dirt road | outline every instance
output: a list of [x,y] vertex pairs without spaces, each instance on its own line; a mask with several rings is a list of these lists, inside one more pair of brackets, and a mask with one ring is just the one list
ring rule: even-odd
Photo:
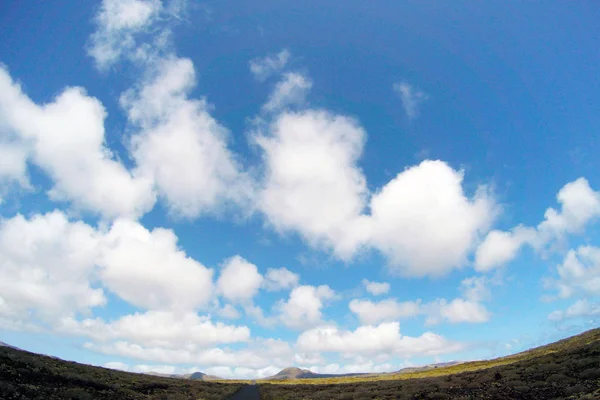
[[253,384],[254,385],[245,385],[232,396],[227,400],[260,400],[259,390],[257,385]]

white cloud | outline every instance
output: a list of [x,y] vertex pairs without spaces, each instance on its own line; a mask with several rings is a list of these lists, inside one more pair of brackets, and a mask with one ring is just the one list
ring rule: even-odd
[[393,85],[394,90],[397,92],[401,99],[404,110],[408,118],[412,119],[416,118],[419,114],[419,109],[422,103],[426,101],[429,98],[427,94],[411,85],[405,82],[401,82]]
[[[139,61],[141,79],[137,85],[122,94],[120,101],[128,117],[130,136],[129,150],[137,165],[136,174],[150,181],[171,213],[179,217],[193,218],[209,213],[220,213],[225,209],[240,206],[244,212],[251,212],[252,180],[247,177],[235,155],[227,148],[229,132],[210,115],[210,107],[204,99],[193,99],[188,96],[196,84],[196,74],[191,60],[175,56],[169,38],[171,32],[169,23],[172,17],[178,18],[185,6],[186,1],[174,0],[163,3],[153,0],[128,0],[124,2],[105,0],[98,15],[98,30],[92,37],[91,52],[100,66],[107,66],[125,56],[131,60]],[[151,31],[142,41],[136,43],[136,34]]]
[[104,305],[106,301],[103,290],[91,286],[94,263],[98,253],[98,236],[92,228],[82,222],[70,222],[62,212],[55,211],[44,215],[35,215],[28,219],[20,215],[0,221],[0,316],[6,325],[12,320],[14,324],[26,327],[28,319],[48,322],[52,322],[57,318],[72,315],[77,312],[87,312],[94,307]]
[[0,122],[0,205],[3,201],[3,198],[15,184],[19,187],[29,189],[31,186],[29,182],[29,178],[27,172],[27,162],[30,152],[29,147],[23,142],[17,139],[13,138],[2,129],[2,122]]
[[236,302],[242,301],[251,301],[253,297],[257,294],[263,282],[263,278],[256,266],[239,256],[234,256],[225,262],[221,270],[220,275],[217,281],[217,286],[220,294],[228,300]]
[[268,327],[270,328],[274,327],[277,322],[277,318],[274,316],[266,316],[262,308],[252,303],[247,302],[243,306],[244,311],[247,316],[249,316],[260,325],[264,327]]
[[578,300],[564,311],[558,310],[552,312],[547,318],[553,321],[561,321],[565,319],[569,319],[581,317],[589,317],[600,316],[600,304],[596,303],[590,303],[586,298]]
[[137,89],[127,91],[121,98],[121,104],[127,112],[129,120],[138,130],[131,138],[131,152],[138,165],[137,171],[140,175],[152,177],[159,194],[166,202],[172,213],[186,217],[196,217],[204,213],[217,212],[228,205],[248,205],[252,194],[252,184],[244,173],[234,155],[227,147],[228,132],[208,112],[209,107],[204,100],[189,99],[188,95],[195,84],[195,72],[192,62],[188,59],[170,57],[154,61],[154,69]]
[[350,227],[363,209],[367,191],[365,179],[360,170],[355,164],[362,151],[366,133],[354,120],[320,111],[308,111],[301,113],[283,113],[276,118],[269,128],[269,134],[255,136],[263,152],[266,174],[258,202],[259,206],[271,224],[279,231],[296,230],[310,243],[316,246],[332,246],[336,254],[344,258],[349,258],[363,241],[363,230]]
[[286,289],[290,289],[297,286],[299,282],[299,275],[290,271],[286,268],[269,268],[265,276],[265,280],[263,281],[263,285],[267,290],[272,291],[276,291]]
[[335,327],[318,327],[304,332],[298,337],[297,345],[300,350],[308,352],[335,352],[345,354],[353,354],[372,355],[387,353],[402,357],[421,356],[428,356],[454,352],[462,348],[461,344],[450,341],[429,331],[418,337],[401,336],[399,322],[388,322],[373,326],[361,326],[353,331],[345,331]]
[[486,301],[491,299],[491,293],[488,287],[489,280],[485,277],[471,277],[463,280],[460,288],[462,292],[464,298],[470,301],[475,302],[479,302]]
[[136,46],[136,34],[146,31],[158,18],[162,9],[162,4],[160,0],[103,0],[96,18],[97,29],[91,37],[88,50],[89,55],[93,57],[99,69],[105,69],[113,65],[123,56],[135,52]]
[[[467,257],[480,235],[486,232],[497,213],[495,202],[485,187],[479,187],[474,196],[469,198],[462,189],[463,172],[454,170],[444,162],[427,160],[400,173],[371,197],[370,202],[365,177],[357,165],[365,139],[365,132],[354,120],[320,111],[309,110],[301,113],[282,113],[270,125],[268,134],[255,135],[255,139],[264,152],[265,176],[258,199],[259,206],[273,227],[279,231],[296,231],[312,246],[332,249],[335,255],[344,260],[349,260],[362,249],[376,248],[387,256],[393,271],[408,276],[439,276],[467,264]],[[364,212],[370,206],[370,215]]]
[[125,371],[147,373],[156,373],[166,375],[179,375],[188,374],[200,371],[209,375],[215,376],[226,379],[259,379],[274,375],[282,369],[282,367],[270,365],[265,367],[259,368],[220,366],[206,366],[178,367],[170,365],[151,365],[141,364],[130,366],[121,362],[107,362],[102,367]]
[[281,110],[291,106],[302,106],[306,101],[306,97],[312,86],[312,82],[308,77],[296,72],[291,72],[283,75],[282,80],[278,82],[263,107],[266,112],[272,112]]
[[111,369],[119,370],[124,371],[130,371],[130,367],[126,364],[121,362],[114,361],[112,362],[108,362],[104,364],[103,363],[103,367]]
[[600,248],[589,246],[582,246],[575,250],[570,250],[567,254],[562,264],[557,266],[558,278],[554,279],[548,279],[545,287],[557,289],[559,298],[568,298],[575,295],[592,296],[600,296]]
[[419,300],[399,302],[395,299],[386,299],[378,301],[355,299],[349,303],[349,308],[358,318],[362,324],[373,325],[382,322],[390,322],[422,315],[426,315],[426,325],[438,324],[442,322],[457,323],[476,323],[487,322],[492,316],[481,302],[489,300],[492,296],[488,287],[489,280],[484,277],[472,277],[464,279],[461,283],[460,290],[463,296],[451,300],[439,299],[426,303]]
[[484,305],[475,301],[456,298],[449,302],[443,299],[430,303],[424,306],[425,313],[429,316],[426,321],[426,325],[432,325],[437,324],[445,320],[451,323],[481,323],[489,321],[491,315]]
[[151,365],[139,364],[134,366],[131,370],[134,372],[145,373],[153,373],[165,375],[174,375],[177,371],[177,367],[170,365]]
[[390,288],[390,284],[386,282],[375,282],[364,279],[362,283],[365,287],[366,291],[375,296],[385,294],[389,292]]
[[323,374],[337,374],[360,373],[376,373],[389,372],[400,369],[390,363],[379,364],[372,361],[364,361],[366,362],[355,363],[355,362],[347,364],[341,365],[337,363],[333,363],[321,366],[317,365],[308,368],[313,372]]
[[269,55],[263,58],[252,59],[249,63],[250,69],[254,77],[259,81],[263,81],[282,70],[286,66],[291,56],[291,54],[286,48],[276,55]]
[[71,201],[75,207],[99,213],[107,217],[114,217],[122,215],[138,216],[151,209],[155,201],[150,180],[133,175],[120,163],[116,161],[104,142],[104,119],[107,113],[101,103],[96,99],[87,95],[83,89],[75,87],[67,88],[51,102],[41,106],[32,102],[13,81],[5,69],[0,68],[0,118],[18,136],[32,145],[32,161],[46,172],[55,183],[49,194],[52,199],[62,201]]
[[388,299],[377,302],[373,302],[369,300],[364,300],[354,299],[349,304],[349,308],[359,319],[362,324],[373,325],[382,322],[388,322],[404,318],[416,316],[421,313],[421,306],[420,301],[415,301],[399,302],[394,299]]
[[468,255],[479,235],[487,230],[496,215],[496,208],[492,198],[485,188],[480,187],[473,198],[468,198],[462,189],[463,172],[454,170],[442,161],[424,161],[420,164],[407,169],[399,174],[372,197],[370,206],[373,229],[371,243],[389,257],[392,265],[392,270],[406,276],[440,276],[452,269],[461,267],[466,264]]
[[119,218],[108,231],[97,230],[82,222],[70,222],[62,212],[57,211],[43,215],[35,215],[28,219],[20,215],[0,221],[0,312],[3,324],[18,327],[32,327],[30,322],[40,318],[48,323],[63,317],[74,317],[76,313],[87,313],[91,308],[106,304],[103,288],[94,288],[96,282],[131,304],[145,309],[186,312],[207,306],[213,295],[212,271],[186,255],[177,245],[177,238],[171,230],[159,228],[149,231],[137,222]]
[[485,239],[479,246],[476,251],[475,258],[475,270],[482,272],[486,272],[505,264],[515,258],[522,245],[528,243],[533,243],[536,239],[536,233],[535,229],[519,226],[508,232],[496,230],[489,232]]
[[252,369],[254,368],[236,367],[210,367],[205,369],[205,373],[227,379],[258,379],[268,377],[274,375],[280,371],[282,367],[270,366],[266,366],[268,367]]
[[127,342],[129,346],[155,347],[167,350],[180,351],[188,350],[193,351],[212,345],[226,343],[247,342],[250,338],[250,331],[248,327],[242,326],[227,325],[220,322],[213,322],[209,316],[200,316],[193,312],[176,313],[163,311],[150,311],[143,313],[137,313],[123,316],[111,322],[107,322],[99,318],[79,320],[71,318],[64,318],[58,321],[57,326],[58,331],[74,335],[87,336],[101,343],[105,346],[117,346],[119,342]]
[[177,367],[170,365],[151,365],[141,364],[130,366],[124,363],[120,362],[110,362],[103,364],[103,367],[123,371],[140,373],[149,374],[172,375],[176,374],[180,371]]
[[231,319],[239,319],[241,316],[240,312],[233,305],[229,304],[225,304],[223,307],[218,310],[218,315],[222,317],[222,318]]
[[291,328],[297,329],[301,329],[322,323],[322,309],[325,305],[325,301],[335,298],[335,293],[328,285],[322,285],[317,287],[313,286],[303,285],[292,290],[289,297],[286,301],[280,301],[275,308],[279,311],[282,323]]
[[187,256],[177,245],[177,237],[171,230],[159,228],[149,231],[137,222],[121,219],[116,221],[103,239],[103,251],[98,263],[101,267],[100,276],[104,284],[112,291],[131,304],[148,309],[175,310],[189,310],[207,305],[212,296],[213,290],[212,277],[213,271]]
[[544,220],[535,228],[520,226],[515,227],[511,232],[492,231],[480,245],[476,253],[475,266],[477,270],[484,272],[500,266],[514,259],[521,247],[525,244],[529,244],[539,251],[543,251],[546,247],[554,242],[563,240],[566,234],[580,234],[587,224],[600,216],[600,193],[592,190],[586,178],[580,178],[567,184],[557,193],[557,200],[561,207],[558,211],[553,208],[548,208],[544,215]]
[[[215,373],[215,369],[220,367],[241,368],[257,370],[275,366],[279,369],[290,365],[293,359],[293,352],[288,343],[274,339],[263,339],[249,343],[247,348],[237,350],[215,347],[211,348],[177,347],[170,348],[164,347],[148,347],[122,341],[106,344],[87,343],[85,347],[94,351],[106,354],[117,355],[150,362],[169,364],[179,364],[196,365],[192,370],[199,370],[208,373]],[[251,373],[247,369],[244,373]]]
[[541,241],[546,242],[549,238],[560,237],[567,233],[580,233],[588,222],[600,217],[600,193],[592,190],[589,185],[588,181],[584,178],[580,178],[567,184],[561,189],[557,195],[557,199],[561,206],[560,211],[550,208],[544,214],[545,220],[538,226],[538,230],[542,236]]

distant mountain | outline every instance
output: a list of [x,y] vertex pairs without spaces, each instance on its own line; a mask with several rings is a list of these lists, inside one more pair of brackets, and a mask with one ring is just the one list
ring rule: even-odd
[[4,342],[0,341],[0,347],[6,347],[19,350],[17,347],[10,345]]
[[195,372],[193,373],[180,376],[186,379],[197,380],[205,381],[220,380],[224,380],[223,378],[211,375],[208,375],[204,373],[200,372]]
[[425,365],[421,366],[404,368],[397,371],[390,373],[392,374],[411,373],[416,372],[420,372],[438,368],[442,368],[457,365],[463,363],[459,361],[452,361],[450,362],[445,362]]
[[270,377],[263,378],[263,380],[277,380],[300,379],[316,379],[323,378],[344,377],[355,376],[370,375],[363,373],[339,374],[323,374],[315,373],[307,369],[303,369],[295,367],[289,367],[282,370],[278,373]]
[[462,363],[457,361],[451,361],[453,362],[448,362],[432,364],[415,367],[404,368],[400,370],[392,372],[372,373],[358,373],[336,374],[321,374],[313,372],[307,369],[303,369],[294,367],[285,368],[275,375],[262,379],[265,380],[282,380],[305,379],[318,379],[327,378],[350,377],[373,377],[387,375],[393,375],[405,373],[421,372],[433,369],[453,366]]
[[317,378],[319,374],[314,373],[306,369],[302,369],[294,367],[290,367],[282,370],[276,374],[272,376],[264,379],[272,380],[295,379]]
[[223,378],[207,374],[200,372],[195,372],[188,374],[168,374],[153,372],[152,371],[145,374],[147,375],[171,378],[182,379],[186,379],[203,381],[226,380]]

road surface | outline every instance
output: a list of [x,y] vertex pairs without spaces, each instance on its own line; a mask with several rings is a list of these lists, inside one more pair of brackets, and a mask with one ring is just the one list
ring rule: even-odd
[[245,385],[232,396],[227,400],[260,400],[259,390],[257,385],[253,384],[251,385]]

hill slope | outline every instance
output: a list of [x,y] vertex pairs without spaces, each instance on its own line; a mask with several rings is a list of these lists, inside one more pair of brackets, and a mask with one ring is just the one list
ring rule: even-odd
[[568,339],[510,356],[491,360],[460,364],[410,373],[405,373],[349,378],[317,379],[282,381],[275,381],[260,384],[261,396],[262,400],[325,399],[465,399],[600,399],[600,329],[595,329]]
[[124,372],[66,361],[5,346],[0,346],[0,399],[6,400],[19,399],[77,399],[81,400],[94,399],[193,399],[219,400],[228,398],[242,386],[238,383],[229,383],[207,382],[190,379],[179,379]]
[[[285,369],[280,374],[288,379],[259,383],[262,400],[323,399],[473,399],[600,399],[600,329],[595,329],[568,339],[503,358],[423,369],[415,372],[400,371],[396,373],[373,375],[322,377],[309,371],[295,368]],[[241,387],[240,383],[205,382],[192,379],[177,379],[124,372],[70,362],[0,345],[0,398],[9,400],[16,399],[196,399],[216,400],[228,398]],[[200,372],[200,379],[206,377]]]
[[307,369],[302,369],[294,367],[290,367],[282,370],[276,374],[270,377],[264,378],[261,380],[285,380],[308,379],[320,379],[341,377],[362,376],[369,375],[362,373],[336,374],[323,374],[315,373]]

